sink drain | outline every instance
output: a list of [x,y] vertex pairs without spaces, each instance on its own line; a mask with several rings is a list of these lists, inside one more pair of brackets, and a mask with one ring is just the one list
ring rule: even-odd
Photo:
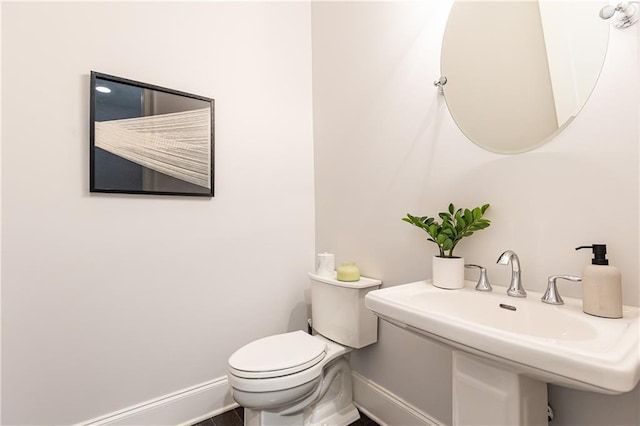
[[501,303],[500,305],[499,303],[499,307],[505,309],[513,311],[516,311],[516,307],[512,305],[504,304]]

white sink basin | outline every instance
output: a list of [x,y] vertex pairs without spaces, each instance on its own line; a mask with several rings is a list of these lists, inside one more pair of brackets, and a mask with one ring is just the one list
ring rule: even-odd
[[[434,287],[428,280],[368,292],[365,299],[366,306],[380,317],[400,327],[500,364],[504,368],[547,382],[578,389],[610,394],[624,393],[634,389],[640,378],[640,321],[639,308],[624,306],[622,319],[606,319],[583,314],[581,299],[563,297],[565,304],[558,306],[541,303],[541,294],[528,290],[528,298],[507,297],[505,287],[495,286],[492,293],[474,291],[475,282],[468,281],[462,290],[445,290]],[[500,307],[500,304],[509,305],[511,309]]]

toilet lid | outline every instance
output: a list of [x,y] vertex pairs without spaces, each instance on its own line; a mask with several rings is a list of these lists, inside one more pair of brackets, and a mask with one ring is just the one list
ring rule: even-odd
[[325,357],[326,349],[326,343],[302,331],[288,333],[271,336],[254,341],[237,350],[229,359],[230,372],[236,376],[248,378],[265,378],[278,377],[296,373],[307,369],[321,361]]

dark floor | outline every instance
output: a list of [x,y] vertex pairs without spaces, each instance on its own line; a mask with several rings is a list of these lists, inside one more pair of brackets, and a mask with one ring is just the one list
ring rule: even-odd
[[[244,409],[241,406],[235,409],[198,423],[192,426],[243,426]],[[364,413],[360,412],[361,418],[358,420],[350,424],[349,426],[377,426],[379,425],[367,417]]]

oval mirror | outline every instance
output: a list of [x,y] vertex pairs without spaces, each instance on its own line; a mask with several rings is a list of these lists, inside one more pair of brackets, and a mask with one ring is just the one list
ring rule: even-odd
[[544,144],[568,125],[583,107],[594,88],[603,65],[608,43],[610,23],[601,19],[598,14],[607,1],[561,1],[557,0],[523,1],[490,1],[464,0],[454,2],[448,20],[443,38],[441,64],[442,75],[447,78],[444,92],[448,108],[459,128],[473,142],[490,151],[507,154],[524,152]]

